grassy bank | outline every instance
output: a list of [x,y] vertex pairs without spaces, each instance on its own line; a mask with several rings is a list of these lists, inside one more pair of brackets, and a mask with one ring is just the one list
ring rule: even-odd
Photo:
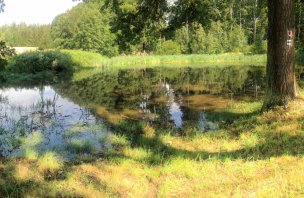
[[155,56],[157,55],[149,56],[124,56],[116,57],[109,59],[105,62],[105,65],[116,67],[131,67],[138,66],[136,67],[145,66],[189,66],[216,65],[265,65],[266,61],[266,55],[255,55],[233,54],[219,54],[217,55],[175,55]]
[[105,57],[101,55],[96,53],[77,50],[62,50],[60,51],[70,55],[73,61],[82,67],[87,68],[103,67],[118,68],[134,68],[160,66],[189,66],[220,65],[255,65],[260,66],[266,64],[266,55],[255,55],[233,54],[234,53],[226,54],[208,55],[204,54],[200,55],[160,55],[130,56],[120,56],[111,58]]
[[171,67],[185,67],[226,66],[236,65],[241,66],[251,65],[252,66],[258,66],[265,65],[266,61],[266,55],[260,55],[229,54],[209,55],[181,55],[159,56],[155,55],[137,56],[122,56],[110,58],[105,57],[97,53],[77,50],[64,50],[56,51],[51,50],[47,51],[42,51],[26,52],[13,57],[5,68],[2,77],[4,80],[16,82],[29,81],[36,79],[43,79],[47,78],[50,81],[53,76],[59,73],[68,73],[73,70],[74,72],[74,80],[85,78],[101,71],[125,68],[137,68],[158,67],[162,66]]
[[301,197],[304,192],[304,142],[303,127],[304,103],[303,99],[298,99],[287,109],[279,109],[260,115],[259,111],[262,105],[260,102],[250,103],[245,102],[233,104],[228,109],[215,111],[209,118],[221,122],[221,129],[217,131],[208,133],[201,133],[191,129],[186,129],[178,133],[161,129],[154,129],[148,125],[129,122],[122,122],[115,127],[115,133],[108,138],[112,145],[99,155],[72,163],[63,163],[58,152],[46,153],[37,159],[27,158],[0,161],[0,195],[11,197],[37,197],[41,196],[60,197]]
[[85,78],[94,74],[105,70],[122,69],[129,69],[166,66],[167,67],[189,67],[187,66],[195,67],[218,66],[229,66],[233,65],[240,66],[264,66],[266,63],[266,55],[255,55],[233,54],[204,55],[175,55],[159,56],[155,55],[139,56],[122,56],[110,58],[104,57],[98,54],[90,52],[86,52],[74,50],[63,50],[62,52],[69,54],[74,62],[78,64],[82,70],[78,70],[74,75],[74,79],[77,80]]

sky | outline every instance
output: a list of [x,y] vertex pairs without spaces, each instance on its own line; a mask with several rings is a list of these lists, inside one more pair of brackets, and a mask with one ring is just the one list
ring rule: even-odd
[[50,24],[56,15],[63,13],[77,4],[78,3],[71,0],[3,0],[6,5],[4,8],[5,12],[0,13],[0,25],[15,23],[20,23],[24,22],[28,24]]

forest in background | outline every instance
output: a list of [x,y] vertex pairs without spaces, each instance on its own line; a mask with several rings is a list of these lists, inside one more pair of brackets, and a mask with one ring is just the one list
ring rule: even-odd
[[[65,13],[57,16],[50,25],[37,25],[13,24],[0,27],[0,40],[4,40],[9,46],[36,47],[43,49],[55,48],[64,49],[81,49],[87,51],[93,51],[108,56],[115,56],[121,54],[137,54],[141,53],[158,54],[215,54],[232,52],[238,53],[266,54],[267,47],[266,43],[267,21],[267,10],[266,1],[260,0],[213,0],[178,0],[174,1],[162,0],[158,1],[148,0],[89,0],[76,6]],[[301,50],[303,34],[303,4],[297,0],[296,7],[296,29],[297,49]]]

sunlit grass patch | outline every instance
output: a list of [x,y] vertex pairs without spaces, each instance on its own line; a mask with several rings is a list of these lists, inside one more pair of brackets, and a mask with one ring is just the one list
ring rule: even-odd
[[60,170],[63,166],[63,161],[58,157],[56,153],[52,152],[45,152],[38,160],[38,170],[41,172],[45,173],[49,173],[54,174],[55,172]]
[[34,164],[33,161],[21,160],[17,161],[16,161],[14,173],[14,178],[19,182],[24,182],[33,181],[40,182],[44,179],[43,178],[39,171],[36,171],[37,166],[36,168],[35,162]]
[[78,65],[85,68],[90,67],[99,67],[104,60],[109,59],[100,55],[102,54],[91,52],[79,50],[59,50],[70,55],[73,61]]
[[32,148],[26,148],[24,151],[24,158],[28,160],[37,160],[39,156],[38,152],[34,149]]
[[124,149],[123,153],[126,158],[128,158],[140,161],[145,161],[143,160],[150,158],[152,154],[151,151],[139,148],[132,148],[128,147]]
[[114,147],[123,147],[129,145],[130,143],[125,136],[121,135],[119,135],[111,134],[110,136],[109,134],[108,140],[110,144]]

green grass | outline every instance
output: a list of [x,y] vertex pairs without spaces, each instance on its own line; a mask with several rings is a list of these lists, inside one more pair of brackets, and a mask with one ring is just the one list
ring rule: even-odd
[[107,66],[112,67],[139,67],[146,66],[150,67],[157,66],[189,66],[216,65],[265,65],[266,61],[266,55],[255,55],[233,54],[219,54],[217,55],[169,55],[159,56],[155,55],[147,56],[126,56],[116,57],[109,59],[106,63]]
[[75,63],[83,68],[93,68],[101,66],[104,61],[108,59],[108,58],[101,55],[97,53],[84,51],[78,50],[60,50],[61,52],[69,54],[74,63]]
[[93,52],[89,52],[78,50],[61,50],[62,52],[67,53],[72,57],[73,62],[77,63],[81,66],[85,68],[90,68],[101,67],[108,68],[106,67],[117,68],[115,67],[122,68],[146,67],[161,66],[190,66],[215,65],[256,65],[260,66],[266,64],[266,55],[248,55],[231,53],[225,54],[210,55],[206,54],[198,55],[163,55],[131,56],[121,56],[110,58],[105,57],[99,54]]
[[232,54],[205,55],[166,55],[162,56],[158,55],[140,56],[122,56],[110,58],[104,57],[99,54],[91,52],[86,52],[78,50],[61,50],[68,54],[72,57],[73,62],[77,63],[81,67],[74,73],[73,80],[79,80],[100,72],[118,69],[128,69],[166,66],[167,67],[187,67],[191,65],[191,67],[222,66],[229,66],[233,65],[246,66],[262,66],[266,65],[266,55],[256,55]]
[[[29,83],[43,81],[52,82],[52,80],[56,82],[62,79],[68,79],[79,80],[90,76],[99,72],[107,71],[118,69],[126,69],[159,67],[163,66],[170,67],[187,67],[191,65],[191,67],[229,66],[233,65],[244,66],[264,66],[266,63],[266,55],[249,55],[229,53],[230,54],[206,55],[170,55],[126,56],[120,56],[111,58],[105,57],[97,53],[78,50],[48,50],[46,51],[41,51],[27,52],[19,54],[11,59],[6,67],[5,71],[0,74],[0,80],[12,84],[27,82]],[[58,79],[54,80],[55,76],[63,75],[64,74],[68,74],[64,76],[58,77]]]
[[253,103],[245,102],[233,104],[228,109],[215,111],[213,118],[219,121],[221,126],[218,131],[207,133],[194,133],[189,136],[169,130],[155,129],[140,122],[136,127],[134,122],[129,123],[126,121],[118,123],[114,134],[108,137],[113,146],[107,148],[101,155],[97,155],[82,162],[62,164],[59,157],[60,153],[51,153],[40,156],[36,159],[14,159],[0,160],[0,197],[39,197],[43,196],[56,197],[302,197],[304,192],[304,124],[303,120],[304,110],[304,99],[298,99],[286,109],[278,109],[262,114],[258,113],[263,103],[257,102]]

